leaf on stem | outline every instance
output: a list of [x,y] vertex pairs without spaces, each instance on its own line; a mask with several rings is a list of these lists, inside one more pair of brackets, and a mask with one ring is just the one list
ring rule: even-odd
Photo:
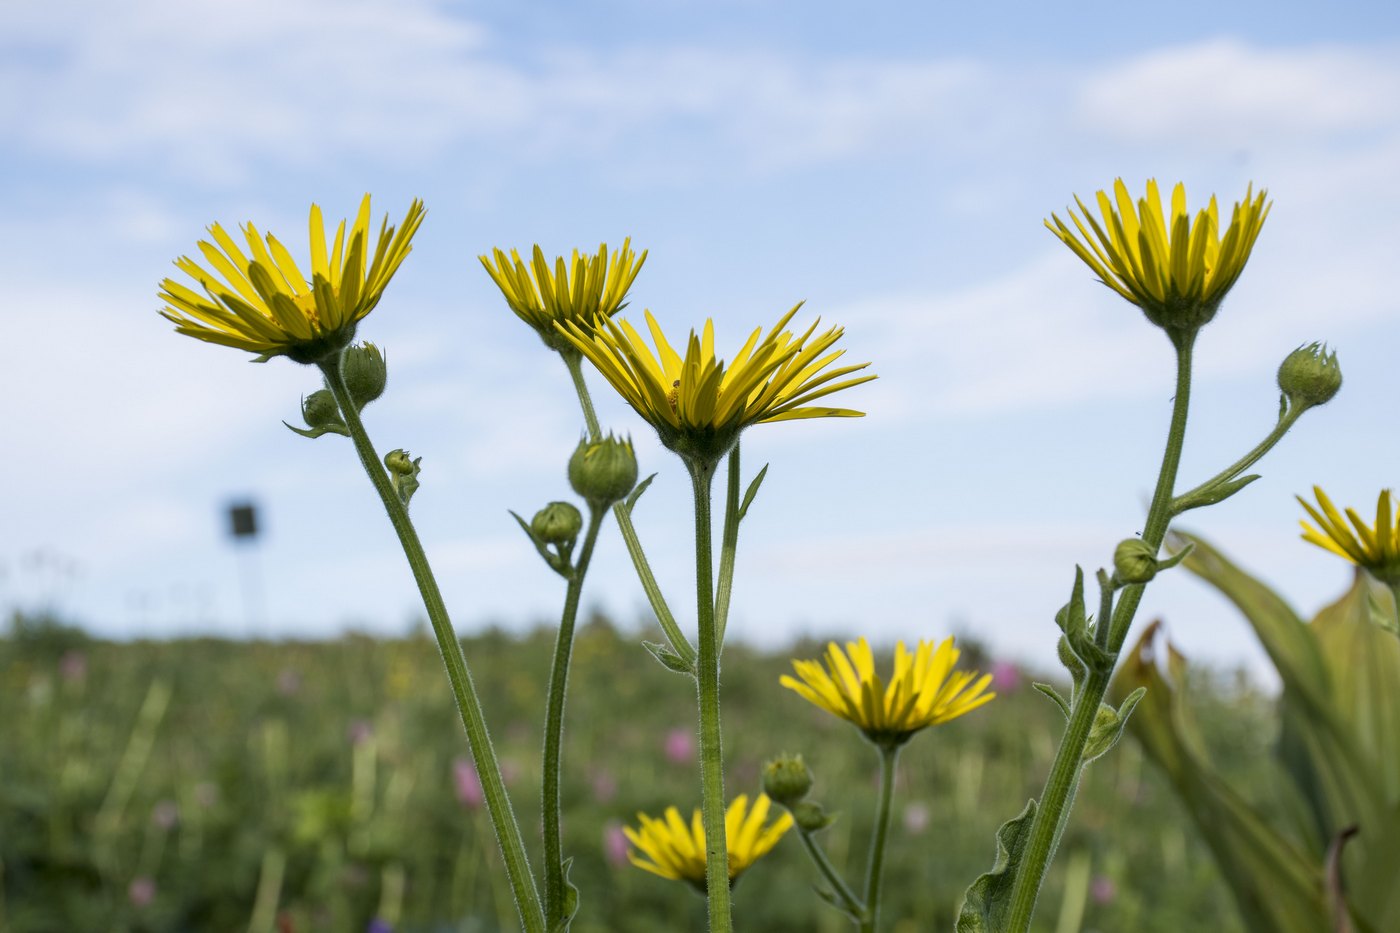
[[966,891],[956,926],[957,933],[1001,933],[1009,910],[1012,891],[1036,811],[1036,801],[1032,798],[1016,817],[1003,824],[997,832],[996,856],[991,870],[978,877]]
[[688,663],[667,645],[648,641],[642,641],[643,647],[666,668],[674,672],[695,676],[695,671]]
[[754,499],[766,475],[769,466],[766,464],[754,478],[749,485],[744,495],[737,514],[737,519],[741,521],[746,516],[748,508]]

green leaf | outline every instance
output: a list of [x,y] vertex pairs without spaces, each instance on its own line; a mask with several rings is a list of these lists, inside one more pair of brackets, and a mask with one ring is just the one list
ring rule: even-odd
[[1031,685],[1034,689],[1050,698],[1059,708],[1068,721],[1071,715],[1071,709],[1070,705],[1058,692],[1053,686],[1047,683],[1036,682]]
[[577,888],[569,879],[569,871],[574,860],[571,856],[562,862],[564,885],[562,903],[560,907],[562,915],[554,921],[551,927],[551,933],[568,933],[572,921],[577,913],[579,902],[579,892]]
[[640,497],[654,480],[657,474],[653,473],[641,481],[628,496],[622,506],[629,515]]
[[749,485],[744,495],[740,506],[737,515],[738,520],[742,520],[746,515],[748,509],[755,497],[766,475],[769,466],[766,464],[754,478]]
[[1139,686],[1128,695],[1117,710],[1107,704],[1101,704],[1096,713],[1082,756],[1082,761],[1086,763],[1097,759],[1109,751],[1120,739],[1129,717],[1147,691],[1147,687]]
[[695,672],[690,665],[667,645],[643,640],[642,646],[665,667],[674,672],[694,676]]
[[957,933],[1002,933],[1016,876],[1036,811],[1036,803],[1033,799],[1028,801],[1020,814],[1002,825],[997,832],[995,860],[991,870],[978,877],[966,891],[956,926]]
[[315,439],[329,433],[344,436],[350,436],[348,428],[337,425],[328,425],[310,429],[304,429],[293,426],[283,420],[283,425],[293,432],[303,437]]
[[1193,509],[1217,504],[1227,499],[1260,478],[1260,474],[1252,474],[1240,478],[1222,482],[1213,486],[1186,494],[1172,503],[1172,514],[1176,516]]

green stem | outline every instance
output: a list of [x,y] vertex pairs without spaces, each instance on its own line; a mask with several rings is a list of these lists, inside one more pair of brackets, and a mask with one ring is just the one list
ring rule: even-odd
[[874,933],[878,926],[883,866],[891,815],[896,769],[900,749],[899,745],[880,745],[881,785],[877,808],[875,828],[871,843],[865,890],[865,907],[859,927],[860,933]]
[[[1070,718],[1038,804],[1013,886],[1005,930],[1009,933],[1027,933],[1041,886],[1067,820],[1082,767],[1083,751],[1111,677],[1112,664],[1105,670],[1091,670],[1076,693]],[[1172,494],[1183,448],[1189,407],[1193,335],[1173,339],[1177,352],[1176,396],[1162,463],[1141,539],[1155,551],[1162,544],[1171,518]],[[1108,647],[1115,662],[1146,587],[1142,583],[1125,586],[1112,617]]]
[[542,792],[542,811],[545,869],[545,914],[551,930],[563,929],[566,923],[565,884],[562,849],[560,780],[563,725],[568,677],[575,626],[584,580],[602,523],[603,512],[592,508],[583,546],[576,563],[570,572],[564,605],[554,653],[548,690],[543,759]]
[[706,843],[706,877],[710,933],[728,933],[733,929],[731,912],[727,848],[720,716],[719,645],[713,601],[714,585],[712,562],[711,496],[714,463],[689,462],[693,485],[695,513],[697,607],[699,638],[697,682],[699,712],[703,823]]
[[722,535],[715,610],[719,644],[722,648],[727,626],[727,620],[733,585],[739,521],[740,447],[737,441],[728,456],[728,467],[725,516]]
[[[613,511],[630,557],[654,614],[672,648],[690,668],[694,668],[698,652],[681,630],[669,608],[651,569],[625,503],[620,502],[613,505]],[[583,411],[590,438],[597,440],[601,437],[601,429],[582,373],[581,356],[561,354],[570,373]]]
[[863,916],[865,908],[859,897],[854,893],[841,875],[835,868],[812,834],[800,826],[797,827],[799,836],[813,862],[845,906],[846,910],[854,916]]
[[1198,495],[1219,484],[1235,479],[1272,449],[1300,418],[1306,409],[1301,406],[1293,406],[1281,417],[1275,426],[1263,440],[1233,464],[1197,486],[1175,497],[1172,503],[1172,514],[1179,514],[1181,504],[1185,504]]
[[469,743],[470,751],[483,788],[483,793],[505,864],[523,929],[529,933],[545,933],[544,917],[522,839],[490,739],[481,706],[461,648],[434,577],[411,520],[367,434],[344,381],[338,356],[331,356],[320,364],[365,470],[380,497],[412,571],[434,631]]

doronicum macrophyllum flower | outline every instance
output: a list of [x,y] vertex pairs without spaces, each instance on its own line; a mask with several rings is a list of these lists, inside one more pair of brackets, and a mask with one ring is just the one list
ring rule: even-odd
[[568,264],[563,257],[557,257],[552,271],[540,246],[534,246],[531,266],[527,266],[515,249],[508,256],[497,247],[491,256],[479,257],[487,272],[502,292],[513,312],[533,328],[550,349],[571,352],[574,347],[555,330],[555,323],[571,322],[585,331],[592,331],[599,317],[610,317],[623,308],[628,291],[645,261],[647,253],[633,254],[629,237],[610,258],[606,243],[593,256],[583,256],[575,249]]
[[399,228],[390,227],[386,216],[370,253],[370,196],[366,193],[347,237],[346,221],[340,223],[329,251],[320,209],[315,203],[310,210],[310,279],[305,276],[285,246],[270,233],[264,238],[250,222],[241,229],[250,251],[246,255],[234,239],[217,223],[208,228],[213,240],[197,243],[208,268],[184,256],[175,265],[197,282],[203,293],[168,278],[162,282],[160,296],[169,304],[160,313],[178,326],[176,331],[210,342],[258,353],[260,361],[282,354],[300,363],[316,363],[340,351],[352,341],[357,323],[372,311],[399,265],[411,250],[411,241],[424,216],[424,204],[415,198]]
[[1213,195],[1206,209],[1198,211],[1193,220],[1187,209],[1184,186],[1178,183],[1173,190],[1169,214],[1164,214],[1156,180],[1147,181],[1146,196],[1134,203],[1121,178],[1114,184],[1114,199],[1102,190],[1096,194],[1103,225],[1076,196],[1081,216],[1071,209],[1067,212],[1079,235],[1055,215],[1044,223],[1098,275],[1102,282],[1142,309],[1149,320],[1173,334],[1191,335],[1213,318],[1223,298],[1242,272],[1270,208],[1263,188],[1256,196],[1249,185],[1243,202],[1235,203],[1229,227],[1221,237],[1216,201]]
[[[628,854],[629,860],[638,867],[664,878],[686,881],[703,893],[706,889],[706,859],[705,836],[701,811],[696,809],[688,826],[677,808],[670,806],[660,820],[638,812],[639,828],[625,827],[624,831],[633,848]],[[766,795],[759,795],[750,810],[747,795],[739,795],[726,810],[726,832],[730,886],[760,858],[773,849],[793,824],[793,818],[789,812],[764,825],[772,802]]]
[[[1384,490],[1379,494],[1374,525],[1367,525],[1353,509],[1345,509],[1345,520],[1320,487],[1315,486],[1314,491],[1318,505],[1317,509],[1299,496],[1299,501],[1316,523],[1317,528],[1302,520],[1303,539],[1338,555],[1367,570],[1377,579],[1393,587],[1400,587],[1400,519],[1391,490]],[[1350,520],[1352,528],[1347,527],[1346,519]]]
[[866,639],[847,643],[845,653],[834,641],[828,645],[825,670],[818,661],[794,660],[793,665],[801,680],[785,675],[779,681],[819,707],[858,726],[872,742],[883,745],[903,743],[923,728],[950,721],[992,700],[996,695],[986,691],[993,675],[954,670],[960,654],[951,636],[936,647],[932,642],[920,640],[912,655],[900,641],[896,648],[893,674],[887,686],[876,672],[872,652]]
[[629,322],[603,319],[601,328],[591,331],[567,321],[558,330],[594,365],[640,416],[655,427],[663,444],[690,462],[713,464],[730,449],[743,429],[755,423],[821,417],[859,417],[864,412],[808,404],[819,398],[876,378],[873,374],[846,379],[841,378],[865,368],[867,363],[828,369],[845,351],[826,352],[843,335],[843,328],[833,327],[814,338],[817,322],[798,338],[784,329],[802,303],[788,311],[766,335],[758,327],[728,364],[715,356],[712,320],[707,320],[700,336],[691,330],[683,356],[672,347],[649,310],[645,317],[657,351],[654,355]]

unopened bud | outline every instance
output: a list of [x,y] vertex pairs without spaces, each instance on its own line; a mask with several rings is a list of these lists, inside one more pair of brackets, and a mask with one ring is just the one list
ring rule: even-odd
[[1280,366],[1278,373],[1278,383],[1281,390],[1293,405],[1306,408],[1324,404],[1336,395],[1342,384],[1342,374],[1335,352],[1328,352],[1325,344],[1314,343],[1299,348],[1288,355]]
[[820,804],[804,800],[795,804],[790,808],[795,821],[802,830],[809,833],[821,831],[831,825],[835,820],[834,816],[826,814]]
[[337,427],[344,428],[345,426],[333,394],[328,389],[320,389],[303,398],[302,411],[305,422],[312,429]]
[[551,502],[534,516],[530,524],[531,533],[542,543],[548,545],[571,545],[584,525],[580,511],[573,505],[567,502]]
[[606,438],[595,440],[586,439],[580,442],[568,464],[568,477],[573,489],[592,506],[605,508],[626,497],[636,484],[638,468],[631,441],[617,438],[609,434]]
[[407,452],[401,449],[395,449],[384,456],[384,464],[391,474],[406,476],[413,474],[415,470],[415,465],[413,460]]
[[385,389],[387,381],[387,368],[384,356],[376,345],[366,342],[348,347],[344,352],[341,362],[344,381],[357,410],[361,410],[369,403],[380,397]]
[[769,797],[783,805],[791,806],[804,798],[812,787],[813,779],[810,771],[800,755],[785,755],[764,764],[762,777],[764,790]]
[[1115,549],[1114,558],[1114,566],[1117,577],[1124,583],[1137,584],[1147,583],[1155,577],[1158,569],[1158,562],[1155,550],[1139,539],[1131,538],[1121,541]]

